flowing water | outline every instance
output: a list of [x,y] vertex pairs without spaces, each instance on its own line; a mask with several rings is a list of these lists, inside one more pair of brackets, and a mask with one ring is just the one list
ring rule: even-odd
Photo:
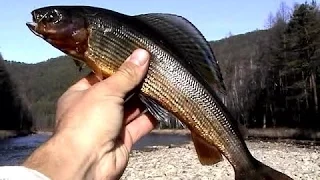
[[[47,140],[50,136],[46,134],[36,134],[32,135],[23,137],[13,138],[2,140],[0,140],[0,166],[9,165],[19,165],[27,156],[31,154],[33,150],[34,150]],[[143,138],[134,145],[133,149],[137,150],[141,150],[155,146],[163,146],[180,145],[185,144],[190,142],[190,137],[183,135],[172,135],[164,134],[166,135],[153,134],[149,134]]]

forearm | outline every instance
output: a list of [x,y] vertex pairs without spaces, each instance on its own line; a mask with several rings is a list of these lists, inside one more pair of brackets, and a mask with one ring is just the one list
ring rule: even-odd
[[[55,135],[51,138],[34,152],[29,157],[23,164],[24,166],[38,171],[42,173],[48,177],[52,179],[83,179],[88,171],[95,160],[96,156],[92,149],[87,149],[84,147],[91,147],[82,144],[79,142],[70,139],[72,135],[68,134],[60,134]],[[87,142],[86,140],[82,142]]]

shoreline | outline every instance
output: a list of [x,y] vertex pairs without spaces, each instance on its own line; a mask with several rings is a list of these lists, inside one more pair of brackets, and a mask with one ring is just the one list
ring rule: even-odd
[[34,132],[25,130],[20,131],[12,130],[0,130],[0,140],[11,138],[21,137],[28,136],[34,134]]
[[[290,142],[288,143],[296,142],[303,143],[308,142],[312,145],[320,145],[320,131],[304,130],[297,129],[279,128],[274,129],[268,128],[270,129],[250,129],[246,130],[244,138],[245,141],[260,141],[269,142],[267,141],[274,142]],[[25,131],[21,131],[19,132],[11,130],[0,130],[0,140],[10,138],[15,138],[29,136],[37,134],[51,136],[53,133],[50,131],[33,131],[29,132]],[[186,136],[191,138],[191,133],[189,129],[153,129],[148,135],[153,135],[158,136],[156,135],[173,136]]]
[[11,138],[12,137],[16,137],[17,136],[17,132],[12,130],[0,130],[0,139]]
[[[254,128],[256,129],[248,129],[246,130],[244,139],[246,140],[257,139],[262,140],[260,139],[273,140],[289,139],[296,140],[305,140],[320,141],[320,131],[308,130],[295,129],[281,128],[274,128],[260,129]],[[155,129],[149,134],[162,135],[183,135],[190,136],[191,134],[190,130],[188,129]]]
[[[144,179],[148,180],[183,179],[230,180],[234,180],[234,172],[231,165],[229,163],[225,158],[216,164],[208,166],[201,165],[198,159],[191,137],[190,140],[183,144],[175,145],[167,144],[163,145],[147,146],[141,149],[135,149],[130,152],[128,165],[120,180],[140,180]],[[298,144],[291,140],[260,140],[255,138],[256,139],[245,140],[249,150],[256,159],[275,169],[285,173],[295,180],[302,179],[319,180],[316,178],[320,177],[320,144],[314,143],[313,145],[309,144]],[[188,136],[190,132],[187,130],[154,130],[151,134],[163,136],[164,138],[168,138],[164,135],[174,135]],[[53,134],[50,132],[37,132],[37,134]]]

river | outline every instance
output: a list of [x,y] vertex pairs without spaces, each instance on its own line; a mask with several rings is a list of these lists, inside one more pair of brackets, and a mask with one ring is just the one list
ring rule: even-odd
[[[18,165],[29,155],[38,147],[47,140],[50,136],[46,134],[36,134],[32,135],[23,137],[4,139],[6,140],[0,140],[0,166],[7,165]],[[176,145],[181,145],[190,142],[190,137],[183,135],[175,135],[161,134],[163,135],[155,134],[149,134],[136,143],[132,148],[136,150],[142,150],[154,146],[158,146],[165,145],[163,146]]]

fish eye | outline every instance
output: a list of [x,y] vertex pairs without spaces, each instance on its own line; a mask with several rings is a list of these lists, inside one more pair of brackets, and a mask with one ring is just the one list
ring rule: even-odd
[[57,23],[61,20],[62,16],[61,13],[58,12],[60,11],[54,10],[50,12],[49,12],[43,16],[45,17],[42,19],[48,23]]

